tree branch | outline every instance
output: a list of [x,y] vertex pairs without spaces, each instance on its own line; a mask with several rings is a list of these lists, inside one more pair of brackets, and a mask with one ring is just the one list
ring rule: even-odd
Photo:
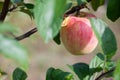
[[19,41],[28,37],[29,37],[36,32],[37,32],[37,28],[33,28],[33,29],[20,36],[16,37],[15,39]]
[[94,80],[100,80],[107,75],[111,73],[116,69],[114,68],[112,68],[112,69],[104,73],[103,73]]
[[[33,29],[29,31],[24,34],[22,34],[22,35],[15,38],[15,39],[19,41],[24,39],[30,36],[36,32],[37,32],[37,28],[33,28]],[[84,4],[80,6],[75,6],[65,13],[64,17],[68,16],[68,15],[80,10],[81,9],[86,7],[86,5]]]
[[8,12],[10,1],[11,0],[5,0],[4,4],[3,5],[2,11],[0,15],[0,21],[2,21],[3,22]]
[[10,7],[8,11],[11,12],[17,8],[17,5],[13,5],[11,8]]
[[84,8],[86,8],[86,3],[82,4],[79,6],[80,5],[74,6],[68,11],[64,14],[64,17],[69,16],[67,15],[71,14],[75,12],[79,12],[78,11]]

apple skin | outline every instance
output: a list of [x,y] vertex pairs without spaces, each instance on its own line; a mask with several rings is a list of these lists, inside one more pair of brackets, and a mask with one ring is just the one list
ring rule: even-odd
[[[92,29],[89,19],[88,19],[90,16],[89,15],[85,18],[86,17],[79,18],[81,17],[70,16],[66,18],[65,19],[62,24],[62,29],[61,27],[60,34],[61,40],[66,49],[71,53],[75,55],[79,55],[88,54],[92,52],[96,47],[98,43],[98,41]],[[91,17],[95,17],[96,16],[92,16]]]

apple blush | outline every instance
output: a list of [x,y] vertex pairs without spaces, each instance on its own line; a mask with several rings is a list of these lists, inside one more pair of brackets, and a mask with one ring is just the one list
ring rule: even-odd
[[66,49],[71,53],[75,55],[79,55],[88,54],[92,52],[96,47],[98,43],[98,41],[95,34],[94,35],[94,31],[93,31],[90,23],[89,18],[90,17],[94,17],[93,15],[91,16],[91,14],[88,15],[87,13],[85,16],[87,15],[87,17],[81,17],[69,16],[66,18],[64,20],[62,24],[62,29],[61,27],[60,34],[61,40]]

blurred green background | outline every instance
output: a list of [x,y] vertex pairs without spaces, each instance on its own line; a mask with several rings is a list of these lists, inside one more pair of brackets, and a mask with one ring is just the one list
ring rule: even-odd
[[[96,52],[100,51],[98,46],[95,51],[90,54],[86,55],[82,55],[76,56],[71,54],[65,49],[63,45],[57,45],[54,41],[50,41],[50,42],[46,44],[42,39],[39,34],[40,33],[36,33],[34,34],[28,38],[25,39],[19,42],[22,44],[26,47],[29,53],[29,66],[30,64],[28,71],[27,70],[28,76],[27,80],[45,80],[45,77],[47,69],[51,67],[59,68],[68,71],[70,71],[68,67],[67,68],[67,64],[71,64],[71,65],[75,63],[82,62],[89,63],[91,59],[95,56]],[[19,33],[18,33],[14,35],[18,36],[30,30],[36,26],[34,20],[30,20],[32,19],[26,14],[18,11],[14,11],[10,13],[9,13],[5,21],[11,23],[20,29]],[[98,8],[98,9],[95,13],[92,9],[89,3],[88,5],[90,9],[90,12],[94,14],[98,17],[100,18],[107,23],[112,30],[116,37],[118,46],[117,54],[114,56],[113,60],[117,60],[120,56],[120,35],[119,37],[120,31],[120,19],[119,19],[115,22],[110,21],[106,16],[106,6],[104,5]],[[3,80],[9,80],[11,77],[13,70],[18,66],[11,60],[6,58],[1,55],[0,56],[0,69],[8,73],[5,75]],[[26,4],[28,2],[33,2],[33,0],[25,0]]]

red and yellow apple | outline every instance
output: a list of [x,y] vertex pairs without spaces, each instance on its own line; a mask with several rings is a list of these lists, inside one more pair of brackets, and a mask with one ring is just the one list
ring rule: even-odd
[[87,15],[89,14],[86,14],[85,17],[80,17],[70,16],[66,18],[65,19],[62,24],[62,29],[61,27],[60,34],[61,40],[66,49],[71,53],[75,55],[89,54],[90,53],[95,49],[98,43],[98,41],[92,29],[90,22],[88,18],[93,17],[96,17],[93,15],[92,17],[91,14]]

